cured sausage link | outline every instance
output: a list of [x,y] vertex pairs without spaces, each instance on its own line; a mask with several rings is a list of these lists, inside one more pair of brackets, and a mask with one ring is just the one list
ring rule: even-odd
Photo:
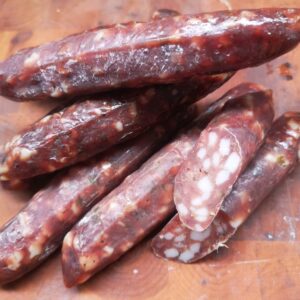
[[248,89],[240,86],[232,90],[202,113],[198,119],[197,126],[176,138],[173,142],[166,146],[153,156],[138,170],[132,174],[119,186],[109,194],[80,220],[66,236],[63,243],[62,254],[62,263],[65,283],[68,287],[83,283],[94,274],[116,260],[141,240],[158,225],[175,212],[173,197],[173,191],[174,179],[181,165],[191,150],[200,133],[200,128],[211,118],[223,108],[226,101],[228,101],[228,106],[235,105],[234,95],[245,93],[252,95],[258,87],[254,85],[248,84]]
[[152,130],[133,140],[110,150],[105,154],[94,158],[87,162],[78,165],[55,177],[51,183],[33,196],[28,205],[0,229],[0,284],[4,284],[15,280],[36,267],[42,262],[60,246],[64,236],[73,225],[97,202],[120,183],[125,177],[136,169],[180,128],[180,124],[185,124],[193,119],[198,113],[196,105],[185,112],[184,111],[174,116],[166,122],[156,126]]
[[205,14],[169,16],[147,22],[133,22],[126,24],[119,24],[106,28],[97,28],[67,37],[61,40],[21,51],[0,64],[0,94],[12,99],[21,101],[34,100],[56,99],[78,95],[89,94],[121,87],[136,87],[153,84],[176,82],[196,74],[201,75],[228,72],[261,64],[270,60],[294,48],[300,40],[300,10],[288,8],[268,8],[264,9],[225,11],[221,11]]
[[27,178],[57,170],[84,160],[109,148],[114,145],[128,140],[140,134],[152,126],[166,119],[180,107],[186,106],[205,96],[220,86],[230,78],[233,74],[223,74],[210,76],[194,77],[176,85],[163,85],[133,90],[119,91],[75,103],[53,114],[48,115],[24,130],[4,146],[4,154],[0,166],[0,179],[3,180]]
[[[235,105],[225,106],[221,114],[212,120],[207,127],[201,134],[193,150],[181,167],[175,179],[174,196],[175,204],[182,222],[191,229],[198,231],[203,231],[208,227],[218,212],[225,197],[229,194],[234,183],[258,150],[271,126],[274,115],[271,91],[265,90],[261,87],[257,86],[257,93],[245,94],[236,99]],[[239,89],[243,89],[248,90],[249,83],[240,85]]]
[[152,241],[152,247],[155,254],[160,257],[185,263],[191,263],[200,259],[214,251],[223,245],[229,239],[256,208],[284,179],[294,168],[298,162],[297,153],[300,134],[300,113],[289,112],[285,114],[275,122],[264,143],[255,157],[246,170],[239,178],[235,184],[231,193],[224,201],[220,210],[216,217],[210,226],[202,232],[193,231],[184,226],[180,221],[178,214],[172,219]]

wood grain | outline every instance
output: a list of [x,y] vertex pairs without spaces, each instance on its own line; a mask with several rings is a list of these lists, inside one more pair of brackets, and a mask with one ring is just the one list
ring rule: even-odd
[[[59,252],[36,270],[10,286],[0,289],[0,300],[49,299],[90,299],[120,300],[133,299],[167,299],[197,300],[213,299],[299,299],[300,291],[300,168],[298,167],[292,175],[268,198],[228,244],[229,249],[224,248],[200,262],[192,265],[182,265],[155,258],[151,253],[148,240],[131,251],[120,260],[79,288],[66,289],[63,285],[59,257]],[[112,1],[88,0],[79,1],[73,0],[60,1],[56,0],[0,0],[0,60],[22,48],[32,46],[99,25],[130,20],[147,20],[156,8],[171,8],[186,13],[227,9],[228,3],[234,8],[254,8],[275,6],[288,7],[300,7],[299,0],[229,0],[169,0],[161,1],[116,0]],[[243,81],[253,81],[266,85],[274,90],[275,103],[277,115],[289,110],[300,110],[300,47],[269,64],[239,72],[229,83],[209,97],[207,101],[214,99],[232,86]],[[2,144],[24,127],[38,118],[53,107],[55,103],[16,103],[0,98],[0,139]],[[4,223],[31,199],[32,192],[11,192],[0,190],[0,224]],[[280,72],[280,66],[287,62],[291,63],[292,80],[287,80]]]

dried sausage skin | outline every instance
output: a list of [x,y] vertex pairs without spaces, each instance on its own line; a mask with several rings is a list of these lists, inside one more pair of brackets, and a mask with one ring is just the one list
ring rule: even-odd
[[[244,90],[245,94],[235,99],[235,104],[231,103],[227,107],[225,106],[222,112],[211,121],[207,127],[201,134],[193,150],[181,167],[175,179],[174,196],[174,201],[181,220],[188,228],[198,231],[203,231],[210,225],[219,210],[224,199],[229,194],[234,183],[258,150],[271,126],[274,115],[272,96],[272,92],[252,83],[245,83],[236,88],[239,90]],[[256,93],[247,94],[247,89],[252,90],[254,85],[257,89]]]
[[193,231],[184,226],[177,215],[172,219],[152,241],[152,249],[157,256],[185,263],[191,263],[200,259],[214,251],[223,245],[236,231],[256,208],[285,178],[295,167],[299,162],[299,156],[297,159],[297,154],[300,137],[300,113],[291,112],[286,113],[275,122],[267,137],[265,142],[255,157],[246,170],[239,178],[235,184],[231,193],[224,201],[220,210],[212,223],[207,229],[202,232]]
[[228,80],[233,74],[221,74],[217,75],[190,78],[184,82],[173,85],[162,85],[132,90],[126,90],[114,92],[74,103],[67,107],[46,116],[12,138],[4,147],[4,151],[0,166],[0,179],[3,180],[27,178],[57,170],[84,160],[109,148],[114,145],[128,140],[140,134],[157,123],[167,119],[176,109],[190,104],[207,95]]
[[[119,258],[148,234],[151,230],[162,222],[174,212],[173,192],[174,178],[184,160],[192,148],[199,135],[201,129],[217,114],[223,109],[226,102],[234,102],[235,96],[242,94],[247,90],[236,88],[215,102],[205,110],[200,112],[193,128],[189,131],[185,131],[157,153],[138,170],[132,174],[118,187],[107,196],[90,211],[73,228],[66,236],[64,240],[62,254],[62,263],[65,283],[68,287],[83,283],[94,274]],[[257,87],[249,84],[248,93],[255,92]]]
[[300,37],[300,10],[288,8],[268,8],[264,9],[223,11],[206,14],[169,16],[147,22],[134,22],[126,24],[119,24],[105,28],[97,28],[37,47],[23,50],[4,61],[0,65],[0,94],[17,101],[55,99],[77,95],[90,94],[121,87],[136,87],[154,84],[175,82],[196,74],[201,75],[229,72],[244,68],[258,65],[268,61],[292,49],[298,44]]
[[155,127],[150,131],[135,139],[111,149],[106,153],[76,166],[57,176],[43,189],[36,193],[26,206],[0,229],[0,285],[16,280],[40,264],[60,246],[64,236],[73,225],[97,202],[120,183],[125,177],[136,169],[152,154],[161,146],[180,128],[180,124],[185,124],[198,115],[197,107],[196,106],[177,114],[167,121]]

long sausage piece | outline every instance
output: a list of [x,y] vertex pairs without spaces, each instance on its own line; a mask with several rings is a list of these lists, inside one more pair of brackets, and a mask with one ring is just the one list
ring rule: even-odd
[[127,140],[136,136],[157,123],[164,120],[180,107],[185,106],[207,95],[228,80],[233,74],[223,74],[210,76],[194,77],[176,85],[163,85],[133,90],[119,91],[87,100],[78,102],[56,113],[48,115],[21,132],[5,145],[3,158],[0,165],[0,179],[5,180],[26,178],[54,171],[84,160],[116,144]]
[[136,169],[180,128],[180,124],[184,124],[194,118],[198,113],[196,104],[193,107],[176,115],[166,122],[155,127],[150,131],[142,136],[115,148],[103,155],[81,164],[56,177],[46,188],[35,194],[27,206],[1,228],[0,233],[0,284],[14,281],[37,266],[59,247],[65,234],[93,205],[114,188],[129,174]]
[[89,94],[120,87],[135,87],[152,84],[175,82],[194,75],[213,74],[227,72],[258,65],[268,61],[294,48],[300,40],[300,10],[288,8],[268,8],[268,9],[221,11],[207,14],[183,15],[158,19],[143,23],[141,22],[115,25],[107,28],[95,29],[78,34],[72,35],[61,40],[49,43],[38,47],[26,49],[21,51],[0,64],[0,94],[12,99],[21,101],[30,100],[42,100],[68,97],[76,95]]
[[256,87],[249,84],[249,90],[243,89],[234,89],[207,109],[204,114],[201,114],[197,124],[191,131],[178,137],[171,143],[157,153],[138,170],[132,174],[120,185],[89,211],[83,218],[66,236],[63,243],[62,262],[65,283],[68,287],[82,283],[109,264],[113,262],[135,245],[159,224],[175,212],[175,207],[173,199],[173,191],[174,179],[181,165],[191,150],[200,133],[200,129],[210,117],[211,118],[223,108],[225,100],[232,105],[236,101],[234,95],[244,92],[252,93]]
[[287,113],[276,121],[268,135],[266,141],[244,173],[239,178],[235,184],[233,190],[225,200],[219,212],[213,222],[205,231],[201,232],[190,230],[181,223],[177,214],[152,241],[152,247],[155,254],[160,257],[185,263],[190,263],[198,260],[214,251],[223,245],[229,239],[256,208],[284,179],[294,168],[298,164],[297,152],[300,134],[300,113]]
[[[203,231],[208,227],[218,212],[223,201],[230,192],[233,185],[239,176],[256,153],[271,126],[274,115],[272,96],[272,91],[262,89],[253,94],[241,96],[235,105],[225,106],[223,112],[211,121],[207,127],[201,134],[193,150],[181,167],[175,179],[174,194],[174,201],[181,220],[184,224],[191,229],[198,231]],[[249,83],[240,85],[240,89],[244,87],[247,91]],[[257,86],[258,91],[261,87]]]

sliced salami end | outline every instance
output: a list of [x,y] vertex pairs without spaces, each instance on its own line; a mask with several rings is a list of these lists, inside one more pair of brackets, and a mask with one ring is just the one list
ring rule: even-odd
[[244,88],[244,95],[238,97],[226,103],[222,112],[214,119],[210,123],[207,127],[201,134],[193,150],[181,167],[179,172],[176,177],[175,182],[174,199],[181,221],[192,230],[201,231],[205,230],[211,223],[217,214],[225,197],[229,194],[233,185],[241,173],[253,157],[263,141],[266,134],[270,128],[274,114],[272,103],[272,93],[257,86],[257,92],[247,93],[248,84],[237,87],[239,92],[232,90],[233,95],[241,93],[242,88]]

